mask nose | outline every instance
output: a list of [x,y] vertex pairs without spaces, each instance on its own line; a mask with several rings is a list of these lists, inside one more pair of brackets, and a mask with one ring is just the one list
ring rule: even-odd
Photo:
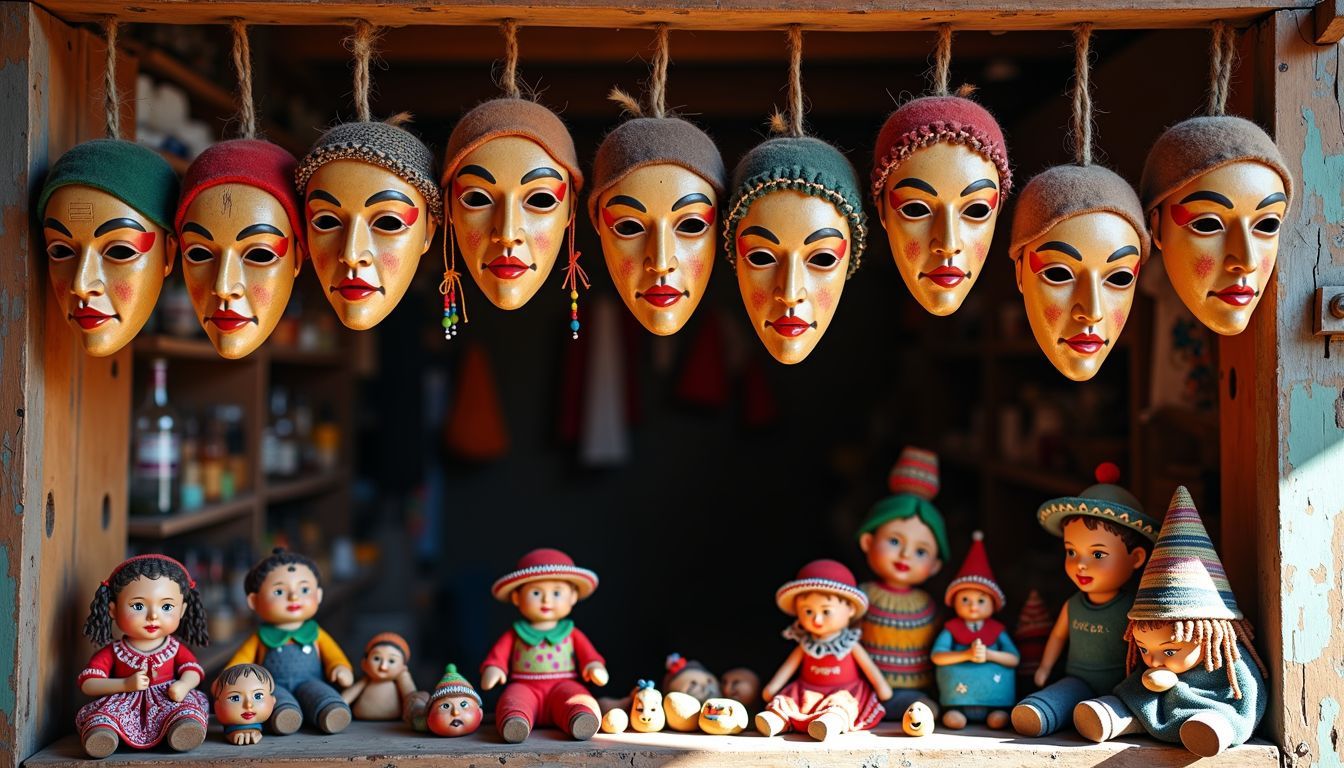
[[92,298],[103,295],[105,291],[105,281],[102,269],[102,257],[91,247],[86,247],[79,256],[79,260],[74,280],[71,285],[72,292],[82,301],[86,303]]

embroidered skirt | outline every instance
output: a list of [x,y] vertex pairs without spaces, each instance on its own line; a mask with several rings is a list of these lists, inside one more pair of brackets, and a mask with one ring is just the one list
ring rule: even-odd
[[793,730],[806,731],[808,724],[822,715],[836,710],[845,715],[851,731],[872,729],[883,719],[885,711],[873,688],[866,680],[858,679],[849,683],[830,686],[810,685],[800,680],[793,682],[780,691],[771,701],[767,708],[787,721]]
[[169,683],[161,683],[142,691],[124,692],[97,698],[79,710],[76,717],[76,726],[82,738],[91,728],[108,727],[115,731],[126,745],[143,749],[157,745],[165,737],[170,726],[183,718],[189,718],[200,723],[203,727],[207,725],[208,700],[201,691],[192,688],[182,702],[174,702],[165,694]]

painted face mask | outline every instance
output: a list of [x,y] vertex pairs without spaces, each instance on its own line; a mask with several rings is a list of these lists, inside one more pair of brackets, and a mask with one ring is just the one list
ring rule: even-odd
[[84,352],[98,357],[112,355],[131,341],[150,317],[166,276],[170,273],[176,246],[171,233],[172,211],[179,190],[176,176],[159,154],[130,142],[106,139],[80,143],[54,163],[37,205],[46,248],[51,283],[62,313],[78,333]]
[[858,185],[851,165],[839,151],[816,138],[776,138],[759,145],[741,161],[734,175],[734,195],[725,224],[725,237],[747,313],[759,338],[775,359],[790,365],[801,361],[810,354],[830,325],[847,278],[857,267],[865,245],[866,227],[864,215],[858,202]]
[[357,331],[374,327],[393,310],[406,291],[442,217],[442,203],[433,175],[433,158],[427,147],[407,131],[390,123],[360,122],[339,125],[326,132],[300,164],[295,178],[305,204],[306,240],[322,289],[343,324]]
[[442,184],[456,243],[471,275],[490,302],[503,309],[514,310],[526,304],[548,278],[566,239],[566,230],[572,223],[583,181],[570,134],[556,115],[547,108],[527,100],[506,98],[485,102],[464,116],[449,138]]
[[1029,323],[1036,341],[1053,365],[1074,382],[1092,379],[1115,346],[1130,314],[1139,269],[1148,252],[1148,239],[1134,192],[1122,178],[1099,166],[1068,165],[1052,168],[1035,177],[1023,192],[1015,214],[1011,252],[1015,260],[1018,286],[1024,297]]
[[1003,202],[1011,190],[1012,178],[1002,131],[991,115],[979,105],[958,96],[916,98],[890,115],[877,140],[871,190],[897,266],[910,293],[930,314],[949,315],[959,308],[982,271]]
[[1146,161],[1141,188],[1156,247],[1162,254],[1165,270],[1178,296],[1203,325],[1222,335],[1235,335],[1245,330],[1276,265],[1282,221],[1287,214],[1292,193],[1292,178],[1274,142],[1255,124],[1241,118],[1222,116],[1189,119],[1167,130],[1154,145]]
[[213,145],[197,158],[187,172],[175,224],[183,259],[183,270],[192,304],[211,342],[223,358],[242,358],[258,348],[269,336],[283,314],[302,262],[302,229],[297,197],[292,185],[295,160],[284,149],[264,141],[238,140]]
[[682,329],[703,297],[712,269],[717,241],[717,209],[726,181],[721,155],[707,135],[686,121],[675,118],[638,118],[626,121],[609,134],[599,149],[595,165],[595,181],[589,204],[593,225],[599,234],[610,275],[628,309],[649,332],[667,336]]

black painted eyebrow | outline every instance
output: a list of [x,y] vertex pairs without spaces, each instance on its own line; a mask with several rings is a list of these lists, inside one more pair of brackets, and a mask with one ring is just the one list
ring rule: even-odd
[[332,194],[321,189],[316,189],[311,192],[308,197],[309,200],[321,200],[337,206],[341,206],[340,201]]
[[272,225],[265,223],[258,223],[248,226],[239,232],[236,239],[240,241],[252,236],[259,234],[267,234],[284,237],[284,233]]
[[621,205],[633,208],[643,213],[647,213],[646,207],[637,199],[631,196],[623,195],[614,195],[605,207],[611,207],[615,205]]
[[780,244],[778,237],[771,231],[761,226],[751,226],[742,231],[741,236],[753,235],[761,237],[777,245]]
[[1073,258],[1078,261],[1084,261],[1081,253],[1075,248],[1069,244],[1061,241],[1048,241],[1041,246],[1037,251],[1054,251],[1062,253]]
[[552,178],[563,181],[564,179],[560,172],[553,168],[547,167],[539,167],[525,174],[520,180],[520,184],[525,184],[540,178]]
[[69,237],[73,237],[72,233],[58,220],[53,218],[47,218],[44,223],[44,227],[53,229]]
[[371,206],[384,201],[390,200],[403,203],[411,206],[415,206],[414,201],[400,191],[390,189],[376,193],[366,200],[365,207]]
[[127,228],[133,229],[142,232],[146,232],[145,228],[136,220],[129,218],[116,218],[105,222],[96,229],[94,233],[94,237],[99,237],[106,233],[120,229]]
[[997,186],[994,181],[987,178],[983,178],[972,183],[961,191],[960,196],[964,197],[983,189],[993,189],[997,190]]
[[843,239],[843,234],[838,230],[834,228],[824,228],[813,232],[804,240],[804,244],[810,244],[819,240],[834,238],[839,238]]
[[1285,193],[1277,192],[1268,196],[1257,205],[1257,210],[1261,209],[1276,203],[1286,203],[1287,199]]
[[213,237],[212,233],[202,225],[196,222],[187,222],[182,229],[182,233],[194,233],[213,241]]
[[1232,201],[1225,196],[1215,191],[1206,190],[1193,193],[1181,200],[1179,204],[1183,205],[1187,203],[1199,201],[1207,201],[1216,203],[1230,209],[1234,207]]
[[893,189],[897,189],[905,187],[912,187],[920,190],[932,195],[937,196],[938,194],[935,188],[927,182],[917,178],[906,178],[894,185]]
[[464,175],[473,175],[481,178],[491,183],[497,183],[496,180],[490,172],[481,166],[473,164],[462,166],[457,175],[459,178]]
[[1118,249],[1108,257],[1107,262],[1108,263],[1133,255],[1134,256],[1140,255],[1138,248],[1132,245],[1127,245]]
[[701,193],[692,193],[682,197],[672,205],[671,210],[676,211],[683,207],[694,204],[714,205],[709,197]]

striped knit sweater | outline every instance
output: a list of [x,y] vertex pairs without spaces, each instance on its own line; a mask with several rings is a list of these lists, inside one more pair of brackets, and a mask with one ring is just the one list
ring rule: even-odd
[[897,591],[879,582],[869,582],[860,586],[870,599],[870,608],[862,621],[862,644],[891,686],[898,689],[929,689],[934,684],[933,667],[929,659],[930,649],[940,629],[936,605],[927,593],[918,589]]

